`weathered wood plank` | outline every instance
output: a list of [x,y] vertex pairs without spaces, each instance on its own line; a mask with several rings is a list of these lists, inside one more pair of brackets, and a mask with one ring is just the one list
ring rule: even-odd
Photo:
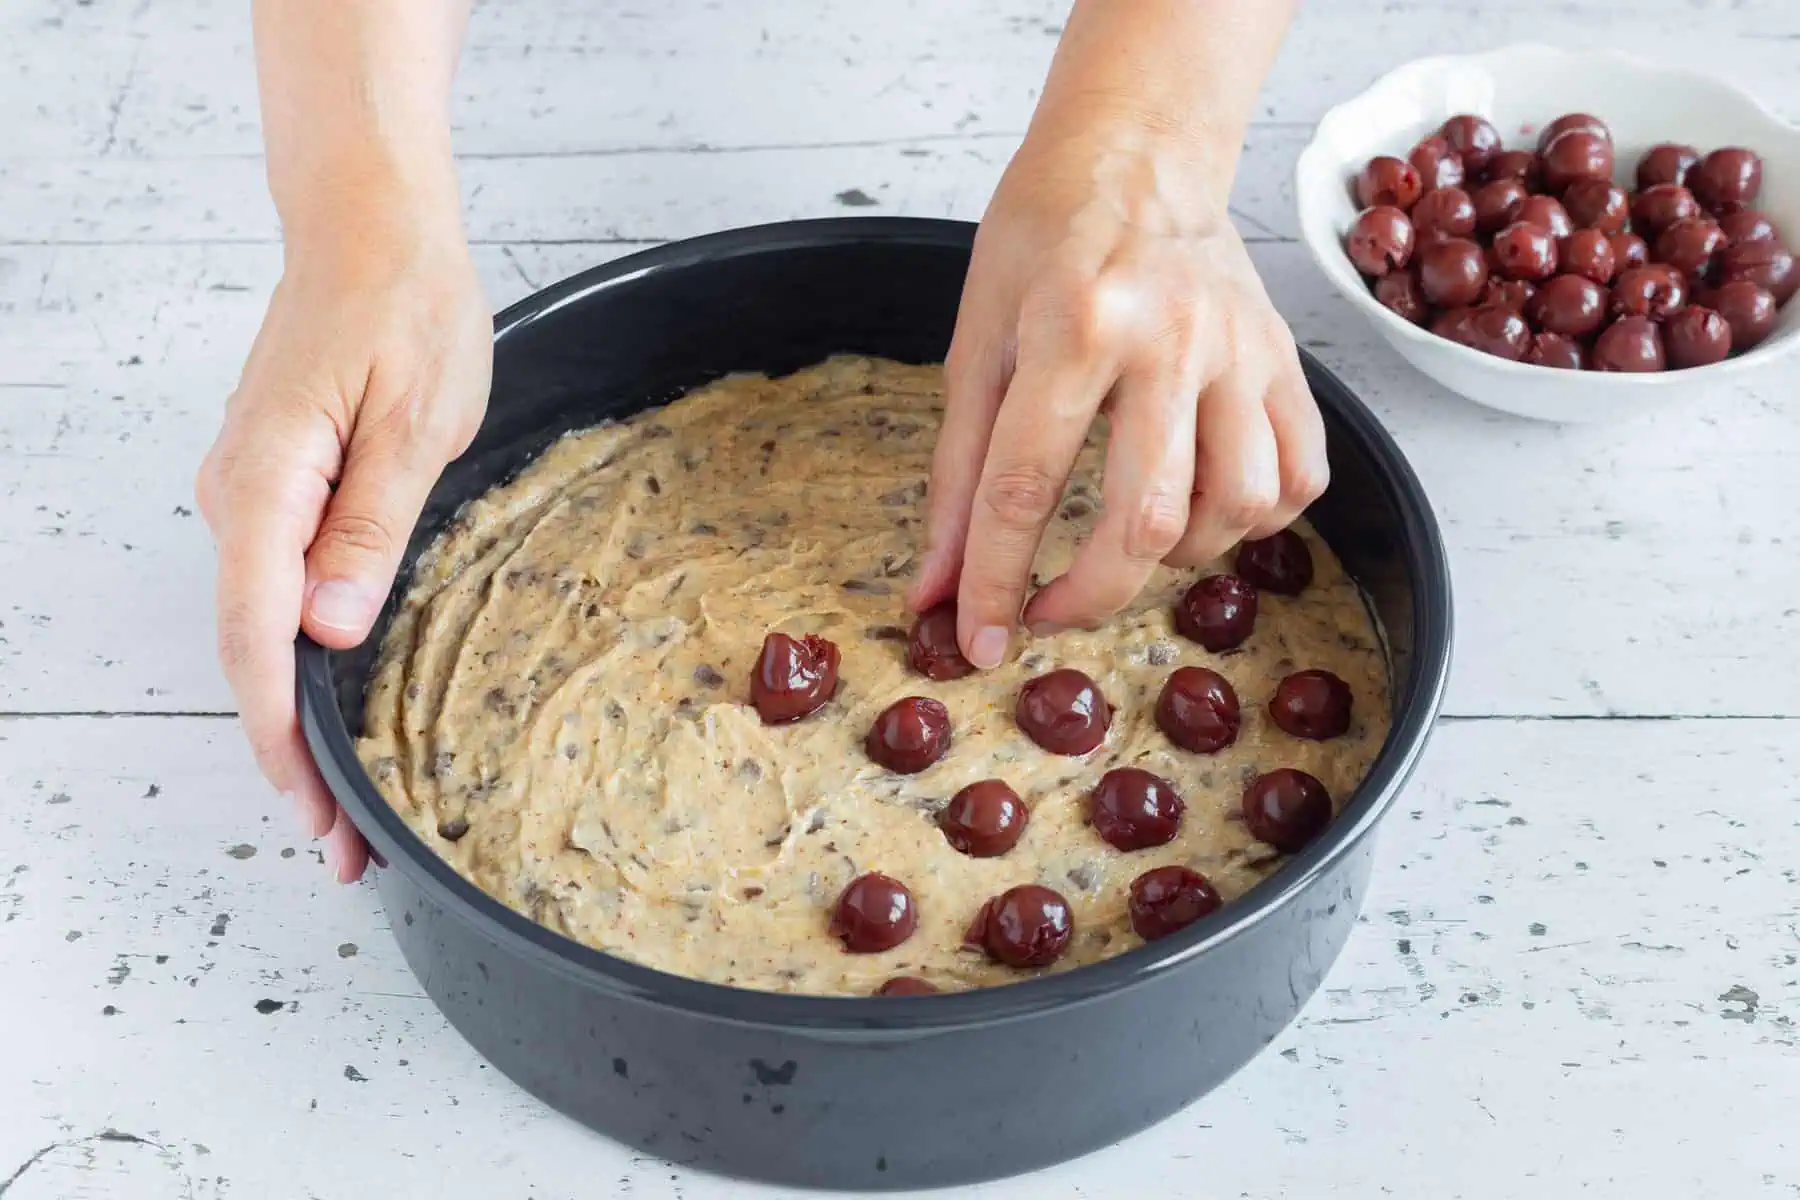
[[[1346,953],[1296,1027],[1217,1095],[1127,1144],[1045,1175],[979,1190],[989,1200],[1166,1195],[1273,1197],[1374,1194],[1402,1178],[1417,1192],[1496,1200],[1531,1194],[1777,1196],[1798,1184],[1789,1114],[1800,1095],[1799,790],[1800,726],[1791,721],[1595,722],[1457,722],[1444,728],[1386,827],[1374,891]],[[98,1163],[136,1186],[93,1194],[158,1197],[494,1195],[774,1196],[636,1157],[547,1113],[481,1064],[422,997],[387,934],[371,890],[334,888],[254,772],[229,722],[179,718],[0,722],[0,958],[11,964],[0,1047],[0,1179],[43,1149],[117,1130],[149,1144],[91,1143]],[[17,1196],[71,1197],[81,1148],[62,1147],[21,1175]]]
[[[457,88],[456,120],[462,149],[478,153],[556,153],[625,147],[783,145],[1022,131],[1038,91],[1067,0],[922,0],[906,5],[845,5],[834,0],[737,5],[711,0],[674,0],[648,7],[618,0],[489,1],[476,14]],[[0,156],[62,157],[102,154],[153,157],[256,153],[257,107],[245,6],[227,0],[12,0],[0,44],[0,112],[33,114],[30,124],[8,126]],[[1697,62],[1729,63],[1733,78],[1790,113],[1800,110],[1792,59],[1800,12],[1784,0],[1659,0],[1633,5],[1625,17],[1616,3],[1523,0],[1497,8],[1474,1],[1388,3],[1307,4],[1265,91],[1262,119],[1305,123],[1402,60],[1467,47],[1474,30],[1490,45],[1554,38]]]
[[[962,137],[826,148],[699,152],[643,151],[550,156],[467,156],[460,163],[468,234],[475,241],[503,243],[673,239],[733,226],[797,217],[851,214],[942,216],[977,220],[1017,144],[1016,137]],[[244,157],[163,159],[101,158],[38,160],[0,158],[0,246],[44,244],[200,244],[274,241],[281,235],[259,159]],[[1306,131],[1287,127],[1257,127],[1247,144],[1232,202],[1246,235],[1269,241],[1297,237],[1290,175]]]

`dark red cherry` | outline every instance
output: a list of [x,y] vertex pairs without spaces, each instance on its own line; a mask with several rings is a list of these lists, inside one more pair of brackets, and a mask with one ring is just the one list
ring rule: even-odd
[[876,953],[895,948],[912,935],[917,925],[916,905],[909,890],[897,880],[875,871],[854,878],[838,899],[828,929],[829,935],[841,939],[846,950],[856,953]]
[[1153,941],[1168,936],[1216,910],[1222,905],[1222,897],[1204,876],[1184,866],[1170,865],[1147,870],[1133,881],[1129,889],[1128,912],[1134,932],[1146,941]]
[[1123,767],[1105,773],[1090,795],[1089,820],[1101,838],[1119,850],[1130,852],[1165,844],[1177,835],[1185,806],[1183,800],[1167,780],[1139,768]]
[[1095,682],[1083,672],[1066,667],[1031,680],[1020,689],[1015,710],[1016,720],[1021,729],[1042,748],[1058,755],[1077,756],[1093,751],[1103,741],[1111,720],[1111,710]]
[[1183,636],[1216,653],[1235,648],[1243,643],[1252,632],[1257,614],[1257,594],[1255,588],[1239,575],[1224,573],[1203,578],[1190,587],[1176,603],[1174,611],[1174,627]]
[[997,778],[974,782],[960,790],[938,816],[938,824],[950,845],[960,852],[976,858],[996,857],[1007,852],[1020,840],[1028,824],[1029,812],[1013,788]]
[[1074,921],[1067,901],[1055,891],[1038,885],[1022,885],[1011,889],[987,901],[978,912],[966,935],[967,942],[983,947],[992,958],[1015,968],[1042,967],[1053,963],[1066,949],[1073,935]]
[[947,708],[938,700],[922,697],[907,697],[895,702],[878,716],[865,738],[865,750],[872,760],[892,771],[903,774],[913,774],[923,771],[943,757],[952,742],[952,728]]
[[1178,746],[1195,753],[1212,754],[1228,746],[1237,738],[1241,720],[1239,701],[1230,683],[1215,671],[1203,667],[1183,666],[1172,673],[1161,691],[1156,708],[1156,720],[1159,728]]
[[1293,736],[1314,740],[1324,740],[1340,736],[1349,729],[1353,696],[1348,685],[1332,672],[1321,670],[1304,670],[1289,675],[1280,682],[1269,705],[1270,716],[1279,727]]
[[1260,776],[1247,787],[1243,797],[1242,812],[1250,835],[1285,853],[1297,853],[1329,824],[1332,814],[1332,800],[1322,782],[1306,772],[1290,768],[1279,768]]
[[1304,540],[1291,529],[1284,529],[1266,538],[1249,540],[1240,544],[1236,557],[1236,574],[1258,589],[1288,596],[1298,595],[1312,582],[1313,566],[1310,552]]
[[838,647],[828,640],[812,635],[797,640],[780,633],[770,633],[765,639],[751,678],[751,699],[764,723],[774,724],[794,721],[809,715],[831,699],[837,688],[840,656]]
[[908,660],[913,669],[921,675],[940,682],[954,680],[969,674],[975,669],[962,655],[957,639],[957,609],[954,602],[944,602],[920,614],[915,621],[909,642]]

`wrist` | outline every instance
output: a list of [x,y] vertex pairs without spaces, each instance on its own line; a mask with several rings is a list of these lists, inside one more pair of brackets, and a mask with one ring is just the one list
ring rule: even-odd
[[281,224],[285,252],[289,267],[304,266],[360,276],[389,274],[405,268],[425,254],[438,254],[446,244],[464,244],[460,197],[453,166],[399,162],[377,155],[349,154],[318,164],[283,181],[272,175],[272,190]]
[[1240,154],[1242,132],[1183,120],[1178,113],[1127,97],[1103,96],[1090,93],[1077,97],[1060,97],[1054,105],[1048,93],[1025,139],[1025,148],[1086,159],[1132,160],[1155,163],[1160,174],[1196,199],[1223,209],[1230,193]]
[[1294,6],[1294,0],[1075,0],[1032,126],[1043,138],[1081,136],[1087,130],[1099,131],[1119,146],[1144,146],[1170,164],[1181,164],[1222,203],[1229,191],[1256,97]]

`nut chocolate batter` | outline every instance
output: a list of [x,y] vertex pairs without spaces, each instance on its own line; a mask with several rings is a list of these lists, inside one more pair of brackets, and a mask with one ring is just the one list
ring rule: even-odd
[[[1025,977],[961,943],[983,901],[1017,884],[1043,883],[1069,898],[1076,936],[1054,971],[1091,963],[1139,944],[1125,910],[1130,881],[1149,868],[1178,863],[1202,872],[1229,902],[1268,874],[1280,858],[1248,834],[1237,812],[1246,781],[1283,765],[1317,775],[1340,807],[1361,779],[1388,731],[1387,670],[1370,616],[1337,561],[1308,529],[1317,578],[1297,599],[1264,593],[1255,630],[1241,649],[1215,656],[1173,632],[1170,604],[1201,572],[1160,570],[1135,605],[1097,633],[1075,631],[1028,643],[1001,669],[940,684],[908,670],[903,598],[922,531],[924,482],[943,405],[941,369],[842,357],[784,378],[731,377],[629,422],[568,434],[513,482],[472,503],[420,563],[369,690],[362,758],[387,799],[435,850],[478,886],[523,914],[574,939],[667,972],[759,990],[866,995],[895,974],[920,977],[946,990],[1001,984]],[[796,725],[764,726],[749,703],[749,670],[767,632],[824,635],[842,648],[842,683],[834,701]],[[1117,711],[1104,745],[1082,760],[1049,755],[1020,734],[1011,715],[1023,681],[1063,665],[1088,672]],[[1175,841],[1129,854],[1110,847],[1085,822],[1088,792],[1110,766],[1137,765],[1171,780],[1189,806]],[[1179,664],[1209,665],[1231,681],[1244,706],[1237,742],[1211,757],[1179,750],[1155,727],[1154,708],[1164,680]],[[854,875],[873,869],[905,882],[920,908],[917,933],[884,954],[850,954],[826,932],[835,899]],[[906,695],[934,697],[949,707],[956,739],[945,759],[916,776],[893,775],[868,760],[862,741],[877,713]],[[962,786],[991,776],[1006,780],[1031,809],[1023,839],[1002,857],[971,858],[953,849],[932,817]],[[1322,667],[1348,682],[1355,698],[1350,731],[1327,742],[1301,741],[1274,726],[1265,705],[1284,674]],[[1039,559],[1040,579],[1062,571],[1095,523],[1104,445],[1098,434],[1085,450]]]

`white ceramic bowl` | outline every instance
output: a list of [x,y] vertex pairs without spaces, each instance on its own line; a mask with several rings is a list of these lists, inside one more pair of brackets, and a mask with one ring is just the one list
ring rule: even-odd
[[1496,124],[1508,148],[1532,148],[1541,127],[1565,112],[1589,112],[1610,123],[1616,141],[1618,182],[1629,190],[1639,155],[1658,141],[1685,142],[1705,151],[1725,145],[1748,146],[1764,157],[1764,183],[1755,206],[1770,215],[1791,248],[1800,249],[1800,130],[1783,122],[1751,97],[1719,79],[1686,68],[1663,66],[1612,52],[1520,45],[1484,53],[1425,58],[1406,64],[1326,114],[1297,161],[1296,196],[1302,235],[1325,275],[1413,365],[1448,388],[1482,405],[1531,418],[1568,423],[1620,418],[1768,368],[1800,347],[1800,297],[1784,307],[1771,338],[1745,354],[1702,368],[1649,375],[1559,370],[1506,361],[1448,341],[1401,319],[1377,302],[1344,251],[1343,240],[1357,212],[1350,184],[1368,158],[1384,153],[1404,158],[1417,141],[1457,113],[1478,113]]

